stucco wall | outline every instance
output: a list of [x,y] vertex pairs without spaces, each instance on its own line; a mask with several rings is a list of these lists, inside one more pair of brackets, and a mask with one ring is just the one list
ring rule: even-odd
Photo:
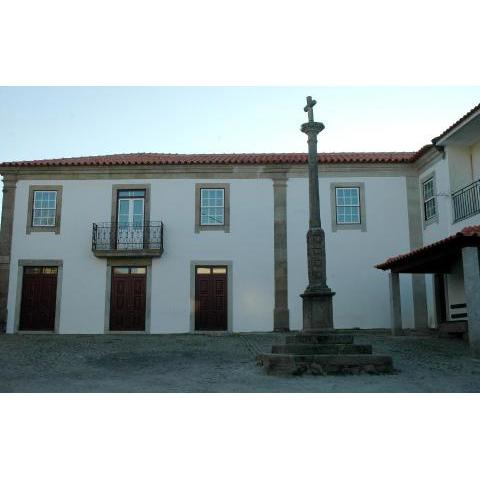
[[[18,181],[16,193],[16,213],[14,218],[7,332],[13,332],[17,289],[18,259],[62,259],[63,263],[60,333],[104,333],[107,274],[106,260],[95,257],[91,251],[92,222],[110,221],[112,184],[151,184],[151,220],[161,220],[165,223],[164,255],[152,261],[151,333],[190,332],[191,296],[191,261],[232,261],[233,316],[232,325],[234,331],[271,331],[273,327],[274,286],[273,225],[273,188],[271,179],[217,180],[230,183],[230,233],[209,231],[194,234],[195,183],[212,183],[212,179],[152,179],[148,180],[106,180]],[[320,183],[322,220],[326,234],[328,283],[336,293],[334,300],[334,321],[337,328],[389,328],[390,322],[388,280],[386,273],[376,270],[373,266],[389,257],[410,250],[405,177],[376,175],[371,177],[343,176],[325,178],[323,173]],[[308,183],[306,178],[290,178],[287,183],[288,263],[290,329],[302,328],[302,305],[300,295],[307,285],[306,236],[308,225]],[[63,184],[61,233],[25,233],[29,184]],[[366,221],[368,231],[352,230],[332,231],[330,184],[348,182],[365,184]],[[403,321],[405,327],[413,327],[412,289],[410,275],[403,275],[401,280]]]
[[[439,154],[438,160],[419,174],[419,184],[421,199],[423,235],[423,244],[427,245],[446,237],[449,235],[452,218],[452,211],[450,193],[450,184],[448,162],[446,158],[442,158]],[[424,220],[423,205],[423,182],[432,176],[433,173],[435,179],[435,183],[437,210],[438,214],[437,219],[429,224],[425,224]]]
[[471,151],[468,146],[449,145],[445,147],[445,152],[448,160],[450,179],[450,188],[452,192],[464,187],[472,182],[473,178]]
[[[231,210],[231,228],[228,234],[216,231],[194,234],[195,183],[202,183],[208,180],[175,180],[151,179],[151,220],[162,220],[165,225],[165,251],[161,259],[153,259],[152,272],[151,333],[168,332],[186,332],[190,330],[190,260],[214,261],[219,260],[233,262],[233,308],[233,327],[234,331],[273,330],[273,194],[272,181],[267,179],[230,180]],[[12,332],[14,328],[18,259],[62,259],[64,263],[61,306],[60,333],[102,333],[104,329],[106,279],[106,260],[97,258],[91,252],[92,222],[110,221],[111,209],[112,183],[147,183],[143,181],[64,180],[60,181],[19,181],[17,185],[10,274],[8,332]],[[63,196],[61,233],[33,233],[29,235],[25,233],[29,184],[63,184]]]
[[465,294],[463,276],[463,269],[462,262],[459,260],[453,267],[451,274],[447,275],[448,297],[448,306],[447,319],[450,319],[452,314],[459,313],[458,310],[454,310],[450,308],[451,305],[460,304],[465,304]]
[[472,159],[473,171],[473,180],[477,180],[480,179],[480,142],[475,143],[477,144],[472,145],[471,150]]
[[[406,185],[404,177],[343,177],[320,178],[321,215],[326,237],[328,285],[337,293],[333,299],[334,309],[334,323],[337,328],[357,327],[362,328],[389,328],[390,322],[388,277],[386,273],[375,269],[374,266],[391,256],[409,251],[409,233],[406,203]],[[307,265],[305,255],[308,220],[308,188],[306,179],[289,179],[287,192],[289,289],[290,324],[292,329],[301,329],[302,313],[302,304],[299,294],[303,292],[307,284]],[[365,182],[365,195],[367,231],[351,230],[332,231],[330,195],[330,183]],[[413,327],[413,314],[411,280],[409,275],[403,275],[401,279],[402,305],[402,317],[406,327]]]

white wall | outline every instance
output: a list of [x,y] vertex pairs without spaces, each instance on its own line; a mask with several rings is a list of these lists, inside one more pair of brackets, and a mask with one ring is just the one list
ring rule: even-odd
[[[194,233],[195,184],[213,180],[177,180],[151,179],[151,220],[161,220],[165,223],[164,253],[161,258],[153,260],[152,277],[151,332],[186,332],[190,330],[190,260],[220,260],[233,262],[233,307],[233,327],[235,331],[272,330],[274,297],[273,272],[273,192],[272,181],[267,179],[230,180],[231,210],[231,233],[217,232]],[[106,260],[95,257],[91,251],[92,222],[111,221],[112,183],[147,183],[142,180],[123,180],[117,181],[99,180],[19,181],[17,185],[13,231],[7,331],[13,333],[17,281],[18,259],[62,259],[64,263],[61,306],[60,333],[104,333],[106,277]],[[25,233],[27,217],[28,189],[30,184],[63,184],[61,234],[47,233]]]
[[[392,256],[409,251],[409,232],[406,202],[406,182],[404,177],[332,177],[319,179],[322,226],[326,235],[327,265],[327,283],[336,293],[334,299],[334,323],[336,328],[389,328],[390,322],[388,277],[386,273],[375,269],[374,266]],[[289,285],[289,301],[291,329],[300,329],[302,320],[302,304],[299,294],[303,292],[308,282],[306,255],[306,234],[308,227],[308,190],[307,179],[289,179],[287,193]],[[330,183],[365,182],[365,196],[367,231],[351,230],[332,231],[330,196]],[[409,327],[413,326],[413,314],[411,280],[409,274],[402,277],[402,314],[405,326]]]
[[[447,159],[439,156],[439,160],[423,171],[419,176],[419,184],[422,210],[421,212],[423,228],[423,244],[427,245],[449,236],[450,232],[450,228],[452,221],[452,211],[450,193],[450,184],[448,164]],[[423,223],[424,214],[423,209],[423,182],[429,178],[433,173],[435,176],[435,186],[437,195],[436,199],[438,216],[438,220],[425,226]]]
[[[230,215],[231,232],[194,232],[195,183],[212,183],[212,179],[151,179],[151,220],[161,220],[165,223],[163,256],[152,260],[151,333],[190,332],[190,261],[232,261],[233,331],[271,331],[273,327],[274,285],[273,228],[273,188],[271,179],[219,180],[230,183]],[[104,333],[106,293],[106,259],[96,258],[91,251],[92,222],[110,221],[112,184],[145,184],[145,180],[106,180],[18,181],[13,233],[9,303],[8,332],[14,331],[18,259],[62,259],[64,263],[61,306],[60,333]],[[337,328],[388,328],[390,324],[388,274],[373,267],[387,258],[410,250],[405,177],[341,177],[321,178],[320,185],[322,220],[326,235],[328,284],[336,293],[334,300],[334,321]],[[302,305],[300,295],[307,285],[306,234],[308,226],[308,184],[306,178],[294,178],[287,181],[288,254],[290,326],[292,330],[302,328]],[[29,184],[63,184],[61,234],[47,233],[25,233]],[[330,197],[330,183],[365,182],[366,222],[368,231],[348,230],[332,231]],[[402,314],[405,327],[413,327],[413,312],[411,280],[409,275],[402,275]]]
[[475,143],[477,144],[472,145],[471,150],[472,160],[473,176],[473,180],[477,180],[480,179],[480,142]]
[[453,267],[451,274],[447,275],[448,301],[448,319],[450,319],[452,314],[460,312],[451,309],[450,306],[456,304],[461,304],[465,303],[465,295],[463,275],[463,266],[461,261],[457,261]]
[[450,145],[445,147],[445,152],[448,159],[450,179],[450,190],[453,192],[470,184],[473,180],[473,168],[472,164],[471,151],[468,146]]

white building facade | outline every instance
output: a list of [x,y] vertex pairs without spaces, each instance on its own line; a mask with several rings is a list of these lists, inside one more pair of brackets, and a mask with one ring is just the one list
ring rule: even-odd
[[[46,331],[63,334],[93,334],[130,332],[158,334],[219,330],[234,332],[297,330],[302,329],[302,305],[300,296],[307,284],[306,234],[308,227],[307,154],[189,155],[133,154],[1,164],[0,171],[5,180],[0,243],[0,318],[7,333]],[[450,145],[446,139],[413,153],[382,153],[320,154],[319,177],[321,216],[326,236],[328,284],[336,294],[333,301],[335,328],[390,328],[392,316],[387,275],[375,267],[387,258],[433,243],[479,221],[480,206],[473,200],[466,211],[452,208],[452,194],[480,178],[480,127],[474,126],[465,144]],[[402,328],[420,328],[438,326],[438,294],[432,274],[401,274],[400,284]],[[451,301],[464,305],[462,273],[454,271],[444,278],[448,299],[444,303],[449,314]]]

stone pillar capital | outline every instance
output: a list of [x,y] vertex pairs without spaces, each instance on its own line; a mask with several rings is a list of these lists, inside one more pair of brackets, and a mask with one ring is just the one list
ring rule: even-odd
[[17,175],[13,174],[7,174],[3,176],[3,191],[4,193],[7,189],[11,189],[16,188],[17,179]]
[[325,127],[323,123],[319,122],[309,122],[301,125],[301,131],[309,136],[315,135],[315,136],[319,134]]
[[287,186],[288,178],[285,176],[276,176],[272,178],[273,182],[273,186],[276,188],[280,188],[282,187],[287,188]]

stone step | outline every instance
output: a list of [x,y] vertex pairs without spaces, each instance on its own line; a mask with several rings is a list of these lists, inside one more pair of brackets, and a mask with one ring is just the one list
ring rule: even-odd
[[300,334],[288,336],[286,338],[286,343],[289,344],[353,344],[353,335],[341,334],[328,334]]
[[341,354],[372,354],[372,345],[338,344],[311,344],[289,343],[291,344],[279,345],[272,345],[272,353],[295,354],[305,355],[318,354],[328,354],[332,355]]
[[267,374],[286,375],[301,375],[306,373],[316,375],[347,374],[357,374],[362,373],[379,374],[394,373],[392,358],[388,356],[380,355],[364,355],[352,354],[330,355],[300,355],[278,354],[259,354],[257,357],[257,363],[263,366]]

